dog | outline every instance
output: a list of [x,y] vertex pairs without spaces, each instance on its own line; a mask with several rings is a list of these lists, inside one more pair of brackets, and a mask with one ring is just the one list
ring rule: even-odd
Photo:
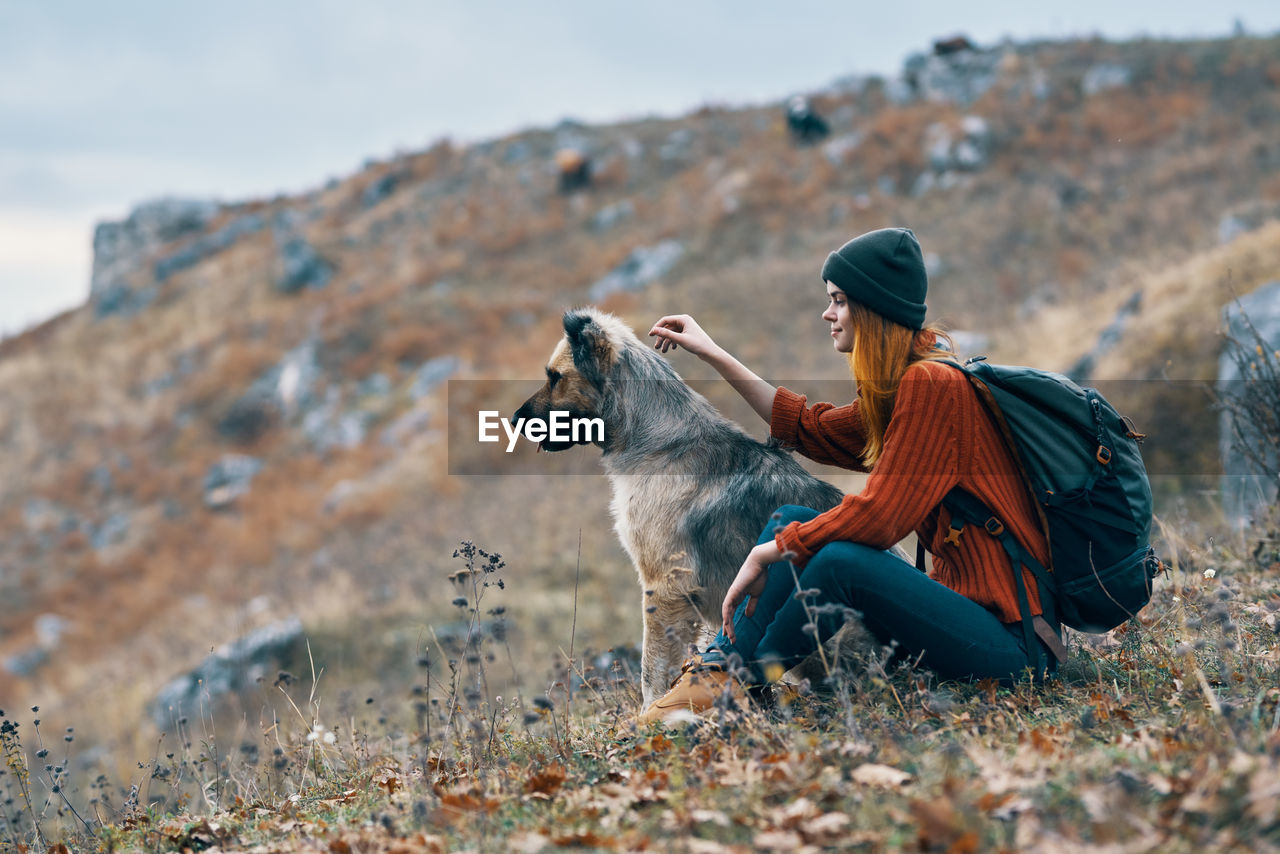
[[691,645],[720,629],[720,606],[739,568],[777,507],[793,503],[823,511],[840,503],[842,492],[805,471],[776,441],[758,442],[685,384],[673,368],[618,318],[591,308],[569,310],[563,315],[564,338],[557,344],[546,365],[547,383],[520,407],[513,419],[549,419],[552,411],[568,412],[571,418],[600,418],[604,424],[602,440],[544,438],[539,444],[546,451],[564,451],[578,444],[598,444],[613,491],[611,510],[616,531],[639,576],[643,592],[643,635],[641,649],[641,689],[645,707],[667,691]]

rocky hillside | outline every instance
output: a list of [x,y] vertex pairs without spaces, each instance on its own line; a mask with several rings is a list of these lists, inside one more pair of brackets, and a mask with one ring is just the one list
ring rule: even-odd
[[[1166,379],[1206,381],[1217,375],[1221,305],[1280,276],[1280,38],[1202,42],[1082,42],[1011,45],[912,58],[897,78],[850,78],[808,94],[831,134],[809,145],[789,137],[780,103],[595,127],[566,123],[462,148],[446,141],[365,168],[304,195],[224,204],[168,200],[140,205],[127,220],[98,227],[90,302],[0,346],[0,696],[18,706],[40,704],[123,769],[154,740],[150,727],[219,700],[211,680],[156,699],[219,645],[264,629],[306,634],[332,692],[405,695],[420,651],[456,618],[446,577],[455,544],[466,538],[505,555],[517,594],[504,593],[524,673],[548,673],[559,648],[632,644],[639,638],[639,591],[607,520],[608,491],[589,450],[554,457],[522,455],[513,466],[558,477],[458,475],[475,449],[448,442],[449,380],[508,412],[535,388],[565,307],[593,301],[644,328],[661,314],[687,310],[762,374],[796,386],[845,378],[817,319],[823,303],[817,272],[825,253],[856,233],[889,224],[912,226],[929,254],[931,315],[966,333],[966,347],[1099,379],[1141,379],[1120,403],[1148,428],[1153,470],[1171,476],[1162,493],[1168,509],[1217,467],[1217,417]],[[239,688],[248,714],[276,671],[233,664],[225,689]],[[590,186],[564,192],[555,154],[570,148],[590,158]],[[678,352],[671,360],[686,377],[708,378],[704,367]],[[755,430],[750,414],[715,388],[714,400]]]

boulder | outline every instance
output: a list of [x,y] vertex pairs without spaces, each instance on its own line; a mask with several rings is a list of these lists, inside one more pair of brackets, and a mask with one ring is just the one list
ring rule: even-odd
[[1266,223],[1280,219],[1280,203],[1255,200],[1235,206],[1224,212],[1218,222],[1218,239],[1221,244],[1229,243],[1240,236],[1260,228]]
[[100,222],[95,229],[93,243],[94,256],[91,277],[90,299],[95,301],[106,290],[126,280],[140,269],[142,261],[156,249],[164,244],[203,229],[219,212],[218,204],[209,200],[163,198],[144,202],[133,209],[125,220]]
[[133,288],[120,279],[98,290],[98,294],[93,297],[92,301],[95,317],[100,318],[115,315],[126,317],[135,315],[146,309],[155,299],[157,292],[153,286]]
[[306,289],[321,289],[327,286],[334,272],[334,266],[317,252],[306,239],[298,234],[279,231],[275,235],[280,273],[275,283],[276,291],[287,294],[293,294]]
[[857,131],[832,138],[822,145],[823,154],[831,165],[838,168],[842,168],[848,165],[851,155],[862,142],[864,137],[863,133]]
[[2,662],[4,669],[14,676],[25,677],[32,675],[43,665],[47,662],[49,656],[48,651],[38,645],[33,645],[22,649],[5,657]]
[[290,351],[275,365],[258,377],[240,397],[236,399],[218,419],[216,428],[221,435],[236,442],[252,442],[280,418],[290,419],[296,412],[306,410],[315,403],[321,376],[314,342],[305,342]]
[[1130,84],[1132,75],[1131,71],[1127,66],[1111,63],[1100,63],[1092,66],[1085,72],[1081,82],[1081,90],[1085,95],[1092,96],[1111,89],[1126,87]]
[[72,625],[65,617],[51,613],[45,613],[36,617],[34,624],[36,639],[35,643],[5,657],[0,663],[6,671],[15,676],[22,677],[30,676],[48,662],[51,653],[57,650],[60,645],[62,636]]
[[1098,359],[1111,350],[1119,343],[1131,320],[1141,308],[1142,291],[1138,290],[1120,308],[1110,324],[1102,330],[1097,341],[1089,352],[1080,357],[1074,365],[1067,371],[1067,375],[1077,382],[1089,380]]
[[597,302],[614,293],[638,291],[670,271],[684,253],[684,246],[674,239],[663,241],[653,246],[636,248],[613,270],[591,285],[588,294],[591,302]]
[[385,373],[377,372],[366,377],[357,384],[356,395],[362,398],[377,398],[384,397],[392,391],[392,381]]
[[594,231],[601,232],[609,230],[621,223],[635,216],[635,204],[629,199],[623,199],[600,209],[591,219],[591,226]]
[[926,160],[933,171],[940,174],[951,170],[976,171],[988,166],[992,145],[992,136],[988,123],[980,117],[969,114],[961,120],[959,128],[952,128],[942,122],[931,124],[926,128],[924,142]]
[[516,140],[507,145],[501,156],[502,162],[509,165],[522,163],[530,159],[532,155],[532,151],[528,142],[524,140]]
[[416,402],[430,394],[441,384],[461,368],[461,360],[455,355],[446,355],[429,359],[417,369],[410,387],[410,395]]
[[[1221,312],[1228,339],[1219,360],[1217,396],[1226,403],[1220,414],[1220,432],[1219,445],[1223,471],[1221,489],[1224,513],[1229,522],[1238,527],[1246,525],[1277,500],[1276,472],[1280,465],[1276,452],[1275,435],[1260,435],[1257,423],[1238,423],[1232,409],[1249,403],[1267,402],[1274,418],[1280,406],[1280,396],[1272,384],[1264,387],[1258,379],[1242,376],[1239,361],[1251,362],[1258,358],[1266,358],[1274,367],[1280,360],[1275,354],[1280,348],[1280,281],[1273,281],[1225,306]],[[1263,347],[1264,357],[1256,357],[1257,347]],[[1246,452],[1242,444],[1254,449],[1252,454]]]
[[708,196],[710,203],[720,209],[724,214],[729,215],[736,213],[742,206],[742,195],[751,184],[751,175],[746,169],[736,169],[719,178],[713,186]]
[[160,257],[154,264],[153,273],[155,280],[162,283],[174,274],[194,266],[208,258],[230,247],[244,236],[258,232],[265,228],[267,222],[260,214],[252,213],[238,217],[222,227],[210,233],[198,236],[172,253]]
[[156,726],[163,730],[174,726],[180,718],[198,715],[210,705],[219,705],[233,693],[255,688],[260,680],[275,680],[280,670],[298,657],[302,651],[303,637],[302,624],[296,616],[265,626],[217,648],[195,669],[172,680],[162,688],[147,710]]
[[938,182],[937,174],[932,171],[927,171],[920,174],[912,185],[911,191],[911,195],[916,198],[922,197],[930,192],[937,186]]
[[692,130],[685,128],[677,128],[670,133],[659,147],[658,152],[659,159],[665,163],[679,163],[691,159],[691,151],[694,138]]
[[964,107],[970,105],[988,91],[999,79],[1005,52],[998,50],[965,49],[947,54],[913,54],[904,63],[903,78],[913,95],[928,101],[952,103]]
[[322,379],[322,373],[317,358],[316,345],[312,342],[306,342],[286,353],[282,360],[261,379],[271,391],[274,399],[287,415],[310,404],[315,396],[317,387]]
[[209,509],[219,510],[229,507],[241,496],[248,492],[252,479],[262,467],[261,461],[251,456],[240,454],[225,454],[208,469],[203,482],[204,502]]
[[883,91],[886,98],[894,106],[905,106],[913,102],[916,97],[916,90],[911,81],[905,76],[891,77],[883,82]]
[[408,444],[413,438],[426,430],[431,421],[430,411],[420,404],[409,410],[396,418],[380,432],[379,440],[383,446],[394,448],[401,448]]
[[68,533],[78,527],[78,520],[73,512],[59,504],[43,497],[27,498],[23,506],[23,523],[28,534],[46,533],[63,534]]
[[70,621],[59,615],[51,613],[46,613],[38,616],[33,623],[38,643],[46,649],[51,650],[58,648],[62,635],[70,628]]
[[403,181],[406,176],[399,172],[388,172],[374,181],[367,187],[362,195],[361,202],[363,208],[367,210],[376,206],[391,196]]
[[359,408],[348,409],[343,406],[343,396],[339,390],[331,387],[322,403],[306,411],[301,418],[301,431],[316,450],[324,452],[337,448],[352,448],[363,442],[376,416],[373,411]]
[[115,511],[99,524],[89,526],[88,534],[92,548],[96,550],[102,550],[124,541],[128,535],[131,523],[131,515],[125,511]]
[[[98,317],[113,315],[131,316],[145,309],[157,297],[157,287],[174,274],[194,266],[229,247],[245,236],[265,228],[265,219],[258,213],[246,214],[207,234],[198,234],[220,210],[213,202],[184,202],[171,200],[142,206],[122,223],[101,223],[95,231],[93,280],[91,286],[91,302]],[[174,251],[163,252],[163,247],[175,241],[183,241]],[[194,239],[184,240],[195,233]]]

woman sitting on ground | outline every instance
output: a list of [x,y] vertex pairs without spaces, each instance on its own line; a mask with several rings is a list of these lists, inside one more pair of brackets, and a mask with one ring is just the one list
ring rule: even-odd
[[[982,500],[1042,564],[1050,557],[1037,510],[997,426],[963,373],[941,361],[953,356],[939,344],[950,339],[935,325],[925,326],[927,278],[919,244],[910,229],[890,228],[863,234],[829,255],[822,271],[829,303],[824,313],[836,351],[847,354],[857,393],[850,405],[807,404],[805,397],[766,383],[724,350],[688,315],[663,316],[649,332],[662,352],[681,346],[713,366],[770,426],[771,435],[815,461],[871,473],[863,490],[824,513],[796,506],[781,507],[740,569],[722,605],[723,628],[710,647],[689,661],[671,690],[640,715],[641,723],[710,710],[721,695],[745,701],[747,689],[764,685],[799,663],[839,629],[850,609],[859,613],[866,628],[901,659],[919,662],[946,680],[993,678],[1009,684],[1035,668],[1048,647],[1029,651],[1009,560],[999,540],[973,525],[956,537],[942,499],[957,486]],[[913,531],[934,558],[931,577],[888,550]],[[1034,576],[1023,570],[1032,615],[1042,614]],[[796,590],[817,592],[802,600]]]

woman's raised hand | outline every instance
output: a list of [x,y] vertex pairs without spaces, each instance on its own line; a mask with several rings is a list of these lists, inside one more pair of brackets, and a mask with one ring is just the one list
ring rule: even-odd
[[682,346],[691,353],[703,359],[717,350],[718,346],[690,315],[669,315],[659,319],[648,333],[650,337],[655,337],[654,347],[664,353]]

